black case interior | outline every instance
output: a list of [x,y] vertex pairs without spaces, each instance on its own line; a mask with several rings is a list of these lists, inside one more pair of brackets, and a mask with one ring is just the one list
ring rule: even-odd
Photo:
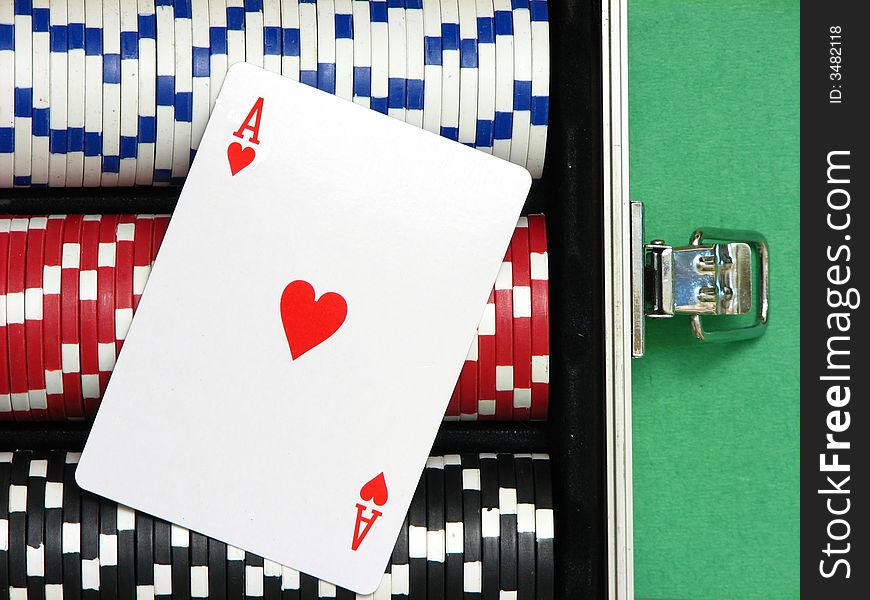
[[[545,423],[496,423],[446,422],[442,426],[432,452],[492,451],[497,452],[550,452],[553,464],[557,598],[606,598],[607,589],[606,450],[604,393],[603,264],[603,208],[601,40],[601,4],[599,0],[556,0],[549,3],[551,47],[550,127],[544,177],[533,185],[524,213],[543,212],[547,216],[550,276],[551,358],[550,420]],[[98,213],[169,213],[175,205],[179,190],[168,188],[140,189],[86,190],[8,190],[0,193],[0,210],[14,214]],[[82,449],[89,427],[86,423],[32,424],[0,424],[0,449]]]

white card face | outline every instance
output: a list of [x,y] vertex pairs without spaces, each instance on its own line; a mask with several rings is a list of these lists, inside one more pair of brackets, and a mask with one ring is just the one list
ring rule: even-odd
[[360,593],[370,593],[378,586],[532,180],[524,169],[257,68],[240,63],[229,71],[78,467],[77,480],[83,488]]

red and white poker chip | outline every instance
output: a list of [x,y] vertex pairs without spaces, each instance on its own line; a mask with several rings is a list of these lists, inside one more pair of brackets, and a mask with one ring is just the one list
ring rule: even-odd
[[133,281],[133,312],[136,309],[150,274],[153,256],[152,251],[152,240],[154,221],[154,215],[142,214],[136,216],[134,236],[134,258]]
[[50,215],[47,222],[44,247],[43,274],[43,334],[44,372],[49,418],[53,420],[62,420],[66,418],[62,375],[61,336],[61,273],[63,238],[66,215]]
[[531,332],[532,370],[532,402],[531,419],[536,420],[546,420],[548,413],[549,387],[549,301],[548,278],[548,256],[546,230],[546,222],[543,214],[528,215],[530,256],[532,324]]
[[495,290],[493,289],[485,306],[478,329],[478,352],[477,375],[478,386],[477,409],[479,420],[493,420],[496,416],[496,352],[495,327],[496,323]]
[[47,218],[43,216],[32,216],[29,220],[27,236],[27,245],[24,301],[28,391],[31,414],[35,420],[45,420],[48,416],[48,409],[45,382],[43,339],[43,278],[44,246],[47,223]]
[[79,275],[79,315],[82,395],[86,417],[92,418],[96,414],[100,397],[98,348],[98,268],[101,219],[100,215],[84,215],[81,232],[81,259]]
[[11,223],[7,273],[6,311],[11,397],[11,402],[15,418],[19,421],[29,421],[33,420],[29,402],[27,372],[27,361],[25,327],[25,287],[27,239],[29,218],[13,218]]
[[171,216],[169,215],[154,215],[153,234],[151,252],[151,261],[152,267],[157,257],[168,227]]
[[[11,401],[11,390],[9,377],[7,325],[6,320],[6,277],[0,277],[0,298],[2,302],[0,306],[0,340],[0,421],[9,421],[14,420]],[[0,265],[8,265],[8,260],[11,219],[3,216],[0,220]]]
[[98,351],[98,374],[100,399],[105,391],[107,383],[115,364],[116,354],[115,315],[115,290],[116,242],[117,227],[119,220],[118,215],[102,215],[100,222],[97,273],[97,329]]
[[120,352],[133,316],[133,285],[135,224],[136,220],[135,215],[120,215],[116,230],[115,303],[114,311],[115,315],[115,333],[116,355]]
[[82,397],[79,316],[79,276],[81,257],[81,231],[83,219],[82,215],[69,215],[64,223],[61,268],[61,360],[64,397],[67,418],[80,420],[84,415],[84,410]]
[[513,297],[512,256],[510,246],[507,251],[497,277],[495,286],[496,326],[495,330],[496,352],[496,419],[502,421],[513,419],[513,316]]
[[460,420],[478,420],[478,383],[477,379],[478,367],[478,333],[475,331],[461,374],[459,383],[460,391]]
[[529,420],[532,402],[531,389],[531,285],[531,271],[529,249],[528,222],[527,217],[520,217],[511,244],[513,287],[513,365],[514,369],[513,420]]
[[460,379],[455,385],[444,416],[444,421],[452,421],[459,420],[460,414],[461,399],[460,398],[461,388],[460,390],[461,374]]

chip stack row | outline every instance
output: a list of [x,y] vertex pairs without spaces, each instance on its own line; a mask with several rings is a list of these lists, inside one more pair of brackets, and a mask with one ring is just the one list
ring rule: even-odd
[[[67,420],[91,419],[97,410],[171,218],[166,215],[55,215],[0,217],[0,295],[6,306],[0,306],[0,421]],[[524,420],[546,418],[548,402],[548,298],[546,230],[542,214],[521,218],[444,419],[479,419]]]
[[546,145],[549,97],[549,34],[547,0],[12,0],[0,2],[0,188],[158,185],[182,182],[190,167],[228,68],[239,61],[253,64],[529,168],[535,179],[541,176]]
[[551,600],[554,596],[553,510],[548,456],[535,454],[468,454],[430,457],[379,587],[372,596],[358,595],[276,563],[80,490],[74,481],[77,453],[19,451],[0,453],[0,590],[9,590],[10,598],[255,598],[282,599],[335,598],[339,599],[512,598],[519,600]]

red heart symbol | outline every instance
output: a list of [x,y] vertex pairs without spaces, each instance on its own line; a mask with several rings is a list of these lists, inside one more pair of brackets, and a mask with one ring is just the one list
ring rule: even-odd
[[360,490],[360,497],[365,501],[373,501],[377,506],[382,506],[388,501],[388,493],[383,472],[365,484]]
[[233,176],[246,167],[251,164],[255,157],[256,153],[254,147],[244,147],[238,142],[232,142],[227,149],[227,154],[231,170]]
[[343,323],[347,314],[347,305],[345,299],[339,294],[332,292],[324,293],[316,302],[314,288],[306,281],[298,280],[290,283],[285,287],[281,297],[280,308],[283,325],[292,356],[294,360],[327,339],[336,332]]

